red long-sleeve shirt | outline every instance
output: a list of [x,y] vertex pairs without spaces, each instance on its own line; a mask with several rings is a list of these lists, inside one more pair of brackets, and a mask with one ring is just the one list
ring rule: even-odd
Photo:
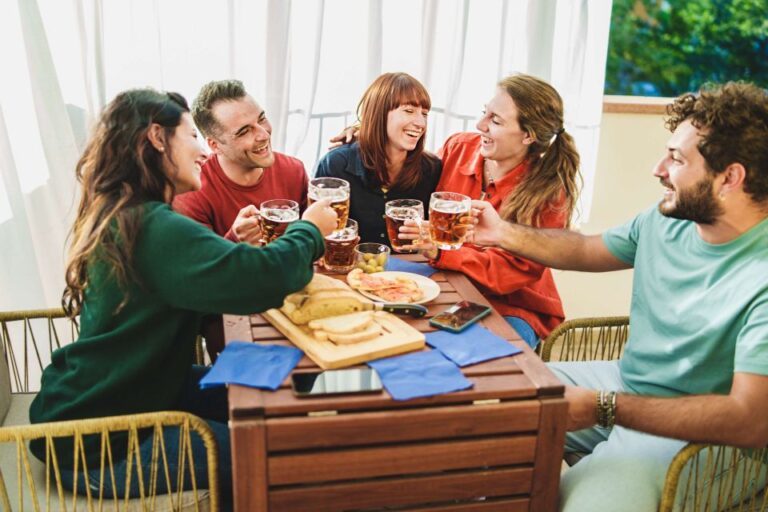
[[[549,268],[517,256],[502,249],[481,247],[465,243],[459,250],[440,251],[439,258],[431,263],[436,268],[459,271],[466,274],[502,316],[517,316],[528,322],[539,337],[545,337],[565,319],[562,304]],[[443,174],[436,190],[458,192],[475,199],[481,199],[483,175],[483,159],[479,152],[481,135],[472,133],[460,133],[450,137],[438,153],[443,162]],[[523,162],[487,188],[487,199],[498,212],[505,197],[512,192],[528,169],[528,162]],[[540,227],[549,228],[562,228],[566,226],[567,214],[563,209],[551,208],[541,212]]]
[[230,228],[241,209],[251,204],[259,208],[262,202],[274,199],[289,199],[298,202],[302,211],[307,205],[308,176],[301,161],[294,158],[274,151],[275,161],[271,167],[264,169],[261,180],[256,184],[249,186],[240,185],[231,180],[222,170],[216,154],[211,155],[203,166],[201,175],[202,187],[199,191],[188,192],[175,197],[173,203],[174,210],[195,220],[211,229],[218,234],[232,241],[239,241]]

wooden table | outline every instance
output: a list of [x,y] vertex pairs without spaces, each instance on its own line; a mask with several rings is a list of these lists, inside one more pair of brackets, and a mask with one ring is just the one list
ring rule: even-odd
[[[235,505],[238,511],[316,512],[344,510],[386,510],[475,512],[500,511],[504,512],[556,510],[567,410],[562,384],[495,310],[481,324],[524,350],[522,354],[463,368],[464,374],[475,384],[471,390],[406,401],[393,401],[386,392],[379,394],[295,399],[288,380],[274,393],[234,385],[229,388],[230,421]],[[440,271],[432,276],[443,292],[428,306],[430,317],[462,299],[488,304],[464,274]],[[290,343],[260,316],[224,316],[225,339],[275,343]],[[432,330],[426,319],[407,320],[424,332]],[[299,368],[316,367],[306,356],[299,362]]]

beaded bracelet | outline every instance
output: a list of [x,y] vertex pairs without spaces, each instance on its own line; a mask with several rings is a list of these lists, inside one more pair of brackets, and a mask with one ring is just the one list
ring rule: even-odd
[[614,391],[607,392],[601,389],[597,394],[597,423],[602,427],[607,428],[611,428],[615,425],[616,411],[616,401],[617,393]]

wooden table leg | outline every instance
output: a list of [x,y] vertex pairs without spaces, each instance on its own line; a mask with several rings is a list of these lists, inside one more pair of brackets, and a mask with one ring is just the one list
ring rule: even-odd
[[534,463],[534,472],[535,476],[531,496],[531,511],[557,511],[559,496],[559,483],[563,457],[568,405],[564,398],[548,398],[541,400],[541,408],[536,453]]
[[266,426],[262,417],[254,420],[236,421],[230,421],[231,443],[233,470],[234,511],[239,512],[268,512],[268,484],[266,438]]

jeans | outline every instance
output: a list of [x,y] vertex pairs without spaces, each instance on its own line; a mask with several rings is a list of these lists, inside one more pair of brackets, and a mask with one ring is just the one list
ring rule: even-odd
[[[184,386],[180,400],[173,409],[188,412],[203,418],[211,428],[218,444],[219,492],[222,511],[232,510],[232,471],[229,428],[228,427],[227,392],[225,387],[200,390],[199,381],[210,368],[195,365],[191,369]],[[176,491],[176,477],[179,459],[179,427],[163,428],[163,437],[173,491]],[[208,488],[206,452],[202,439],[192,431],[192,455],[195,462],[195,479],[198,489]],[[149,489],[150,473],[154,440],[151,434],[141,442],[139,451],[142,463],[145,492]],[[124,498],[125,484],[127,473],[127,460],[114,462],[115,482],[119,498]],[[132,498],[140,496],[135,459],[132,465],[131,488],[128,494]],[[89,469],[89,481],[92,493],[99,490],[100,468]],[[75,475],[71,469],[61,469],[64,485],[72,489]],[[168,491],[162,468],[157,480],[157,494],[161,495]],[[111,476],[105,474],[104,493],[105,498],[113,498]],[[81,473],[77,479],[78,494],[82,495],[86,493],[84,479]],[[182,488],[189,491],[192,487],[187,464]]]
[[539,338],[528,322],[519,317],[511,316],[504,316],[505,320],[514,328],[525,342],[533,349],[535,349],[539,343]]

